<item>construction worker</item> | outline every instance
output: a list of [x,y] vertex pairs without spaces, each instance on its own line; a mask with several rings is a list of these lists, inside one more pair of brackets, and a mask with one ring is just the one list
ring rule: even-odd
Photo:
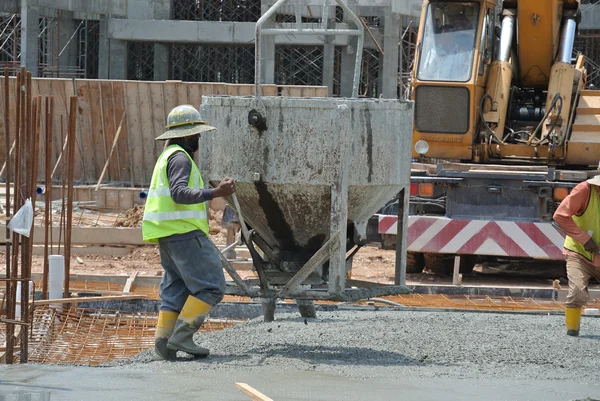
[[567,234],[564,245],[564,252],[566,256],[567,272],[569,284],[569,291],[565,304],[566,326],[568,336],[579,336],[581,312],[581,307],[585,305],[588,300],[588,283],[593,278],[600,279],[600,175],[577,185],[561,203],[554,215],[554,220]]
[[155,350],[158,355],[167,360],[175,360],[177,351],[182,351],[197,357],[203,357],[209,355],[209,350],[195,345],[193,338],[212,308],[223,299],[225,288],[225,279],[218,251],[209,238],[209,224],[205,202],[217,197],[227,197],[235,191],[235,182],[227,177],[214,189],[205,189],[200,172],[193,159],[194,153],[198,150],[200,134],[216,130],[202,120],[199,112],[193,106],[183,105],[175,108],[168,114],[166,132],[155,139],[168,141],[155,166],[146,202],[142,226],[144,241],[158,243],[164,273],[159,290],[162,301],[157,324]]

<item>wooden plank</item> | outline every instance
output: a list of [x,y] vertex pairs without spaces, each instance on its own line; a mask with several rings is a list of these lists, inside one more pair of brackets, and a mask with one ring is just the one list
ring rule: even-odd
[[126,121],[128,130],[128,138],[129,156],[131,159],[133,179],[134,183],[141,184],[145,183],[144,162],[143,133],[140,112],[140,107],[138,93],[138,86],[136,82],[124,82],[126,106],[128,114]]
[[[262,92],[263,96],[277,96],[278,94],[278,87],[275,85],[268,85],[266,84],[262,86]],[[255,91],[255,87],[253,84],[252,94],[254,95]]]
[[150,183],[155,161],[154,154],[155,140],[154,127],[152,113],[152,104],[150,83],[146,82],[137,82],[138,92],[138,102],[140,114],[141,129],[139,132],[142,142],[142,150],[144,154],[143,183],[149,185]]
[[105,157],[103,161],[103,169],[108,161],[108,179],[112,181],[120,181],[119,172],[120,169],[118,155],[112,160],[110,155],[114,145],[115,148],[116,146],[115,140],[117,127],[116,125],[121,121],[122,114],[115,118],[115,111],[111,81],[99,81],[100,83],[102,115],[105,141]]
[[128,293],[130,293],[132,290],[134,282],[137,277],[139,273],[139,271],[135,271],[135,272],[131,274],[131,275],[127,280],[123,289],[123,292]]
[[235,387],[252,400],[255,401],[273,401],[273,400],[252,387],[245,383],[243,383],[236,382]]
[[151,83],[150,85],[151,101],[152,107],[151,111],[153,127],[153,134],[152,138],[153,144],[153,154],[151,174],[155,163],[163,149],[164,143],[163,141],[156,141],[155,138],[165,132],[166,120],[166,115],[164,111],[164,103],[162,89],[163,83]]
[[94,161],[94,173],[93,177],[99,177],[103,167],[104,162],[107,156],[107,152],[103,128],[104,130],[103,116],[100,98],[101,98],[100,85],[99,81],[90,81],[89,84],[90,108],[91,128],[94,150],[96,157]]
[[212,88],[212,94],[217,95],[227,95],[228,93],[227,89],[228,89],[226,84],[224,83],[213,83],[215,84],[211,84]]
[[[105,302],[114,301],[137,300],[143,300],[149,298],[145,295],[123,295],[119,296],[106,296],[84,297],[65,298],[42,300],[38,300],[34,302],[35,306],[40,305],[63,304],[70,303],[93,302]],[[18,301],[17,304],[21,304]]]
[[[70,274],[70,282],[88,282],[105,283],[107,282],[117,284],[125,284],[129,276],[123,275],[114,275],[92,274]],[[147,276],[143,275],[136,278],[136,285],[141,286],[150,287],[159,285],[162,279],[162,275],[154,276]],[[42,273],[32,273],[31,278],[34,281],[38,281],[42,280]]]
[[[46,79],[32,79],[32,96],[40,95],[44,97],[51,93],[50,86],[50,82]],[[40,161],[38,164],[37,179],[41,182],[45,176],[45,154],[46,148],[43,142],[39,148],[38,160]],[[42,99],[42,103],[41,120],[40,128],[44,139],[45,137],[45,119],[46,114],[45,107],[45,101],[46,100]],[[78,169],[76,164],[75,166],[75,172],[77,173]]]
[[[95,100],[90,99],[90,81],[75,80],[76,92],[78,99],[78,134],[80,153],[87,156],[83,160],[82,174],[78,178],[85,181],[92,180],[96,177],[95,168],[97,153],[95,150],[92,128],[90,103]],[[53,135],[53,141],[55,141],[56,135]]]
[[126,116],[125,112],[123,112],[118,128],[113,140],[112,146],[110,150],[104,166],[95,188],[95,191],[98,191],[104,176],[108,168],[113,157],[114,151],[117,146]]
[[[183,84],[171,81],[168,81],[163,84],[164,106],[164,112],[166,116],[173,108],[182,103],[178,99],[178,86]],[[187,94],[186,99],[187,101]]]
[[[133,228],[103,227],[72,227],[72,245],[99,245],[103,244],[110,245],[133,245],[137,246],[146,245],[150,244],[143,241],[141,228],[137,227]],[[34,230],[33,240],[34,244],[44,244],[44,230]],[[59,231],[59,227],[52,227],[52,234],[54,238],[58,238]],[[0,225],[0,229],[5,230],[5,225]],[[0,244],[4,244],[5,239],[0,239]]]
[[[198,108],[201,106],[202,100],[202,94],[210,94],[203,92],[205,89],[205,85],[199,84],[193,84],[185,84],[187,95],[187,99],[188,103]],[[211,93],[212,95],[212,90]]]
[[[187,84],[182,83],[178,83],[176,86],[177,95],[176,98],[176,105],[172,107],[174,107],[180,105],[189,104],[196,108],[198,108],[200,104],[191,103],[188,98],[187,90],[186,86]],[[169,114],[167,112],[167,114],[165,116]],[[163,87],[164,89],[164,84]]]
[[[71,246],[71,255],[83,255],[124,256],[129,255],[134,248],[130,246],[126,247],[106,246]],[[44,244],[34,244],[33,249],[33,255],[40,256],[44,255]]]
[[[132,184],[132,171],[133,167],[130,152],[128,135],[129,135],[127,120],[131,117],[127,114],[121,130],[117,146],[117,159],[119,162],[119,182],[128,183]],[[118,125],[120,117],[126,112],[125,85],[125,81],[112,81],[114,113],[115,111],[116,122]]]
[[[51,92],[53,93],[55,105],[54,104],[55,114],[54,119],[53,152],[54,155],[53,160],[57,161],[62,152],[63,146],[67,132],[67,127],[69,104],[69,97],[66,96],[68,91],[64,83],[64,80],[50,80],[51,86]],[[53,177],[62,180],[62,170],[60,165]],[[63,122],[63,129],[61,132],[61,119]]]

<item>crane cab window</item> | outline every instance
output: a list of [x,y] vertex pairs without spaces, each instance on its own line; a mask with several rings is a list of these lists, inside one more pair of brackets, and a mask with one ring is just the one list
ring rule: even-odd
[[419,80],[436,81],[467,82],[470,78],[474,60],[474,52],[480,8],[478,3],[449,1],[429,2],[425,24],[417,76]]

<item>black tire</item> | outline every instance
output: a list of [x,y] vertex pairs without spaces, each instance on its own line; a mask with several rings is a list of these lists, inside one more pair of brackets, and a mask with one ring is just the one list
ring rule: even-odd
[[441,276],[451,275],[453,271],[454,256],[455,255],[426,253],[424,257],[425,268],[431,273]]
[[474,268],[477,262],[477,256],[475,255],[465,255],[461,256],[461,261],[459,269],[460,274],[468,275],[472,274]]
[[421,253],[411,252],[407,252],[407,264],[406,273],[421,273],[425,266],[425,262],[424,255]]
[[[434,274],[442,276],[448,276],[453,274],[454,266],[454,261],[455,255],[451,254],[438,254],[426,253],[424,256],[424,263],[427,270]],[[460,274],[471,274],[476,263],[476,255],[462,255],[459,270]]]

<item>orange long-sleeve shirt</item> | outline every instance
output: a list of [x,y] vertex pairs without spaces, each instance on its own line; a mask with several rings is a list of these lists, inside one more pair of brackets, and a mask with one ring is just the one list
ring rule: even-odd
[[[590,238],[587,232],[578,227],[572,217],[583,214],[586,210],[591,192],[590,188],[590,184],[584,181],[576,186],[567,197],[563,200],[553,216],[555,222],[571,237],[576,241],[585,244]],[[564,249],[563,251],[565,255],[577,257],[589,263],[589,260],[575,252]],[[596,253],[592,264],[596,267],[600,267],[600,254]],[[600,190],[599,197],[600,199]]]

